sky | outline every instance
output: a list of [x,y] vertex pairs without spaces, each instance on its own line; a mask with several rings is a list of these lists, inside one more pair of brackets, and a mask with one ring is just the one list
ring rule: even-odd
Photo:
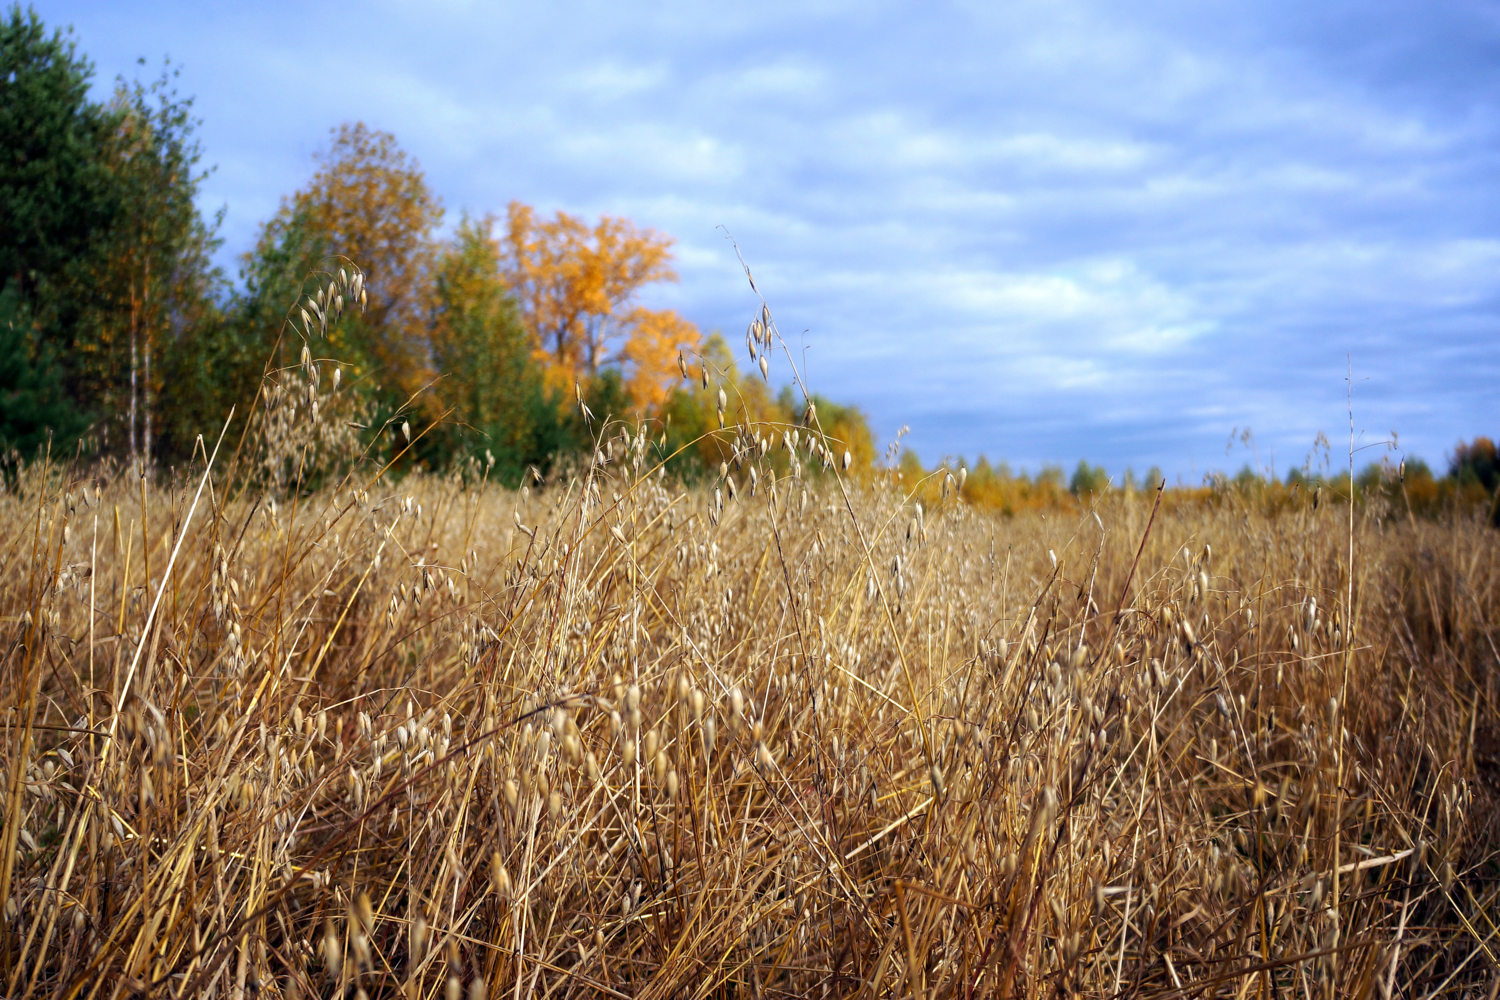
[[421,164],[453,221],[522,200],[545,212],[622,215],[675,237],[680,282],[650,289],[646,304],[677,309],[704,330],[721,329],[737,350],[758,303],[737,263],[732,236],[818,393],[863,407],[883,446],[898,434],[926,460],[984,455],[1022,469],[1088,460],[1116,474],[1156,466],[1187,483],[1218,469],[1348,462],[1351,381],[1356,464],[1382,458],[1386,440],[1440,469],[1457,440],[1496,433],[1500,295],[1500,5],[1462,2],[1193,2],[789,3],[274,3],[209,5],[178,0],[43,1],[35,6],[48,25],[72,25],[104,92],[118,74],[152,76],[169,56],[202,121],[206,210],[224,209],[224,261],[231,266],[284,196],[306,182],[332,127],[354,119],[391,132]]

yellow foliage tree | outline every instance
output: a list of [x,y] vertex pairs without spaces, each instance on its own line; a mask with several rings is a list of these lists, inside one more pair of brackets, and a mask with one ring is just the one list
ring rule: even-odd
[[393,135],[353,122],[334,129],[328,149],[318,155],[319,168],[306,186],[286,201],[264,230],[254,256],[273,258],[280,246],[303,269],[330,255],[340,254],[358,263],[367,273],[368,307],[358,321],[341,324],[331,344],[334,355],[353,362],[405,397],[413,394],[433,377],[427,338],[427,314],[436,244],[433,233],[444,215],[439,201],[429,188],[417,162],[399,147]]
[[671,267],[671,239],[650,229],[640,229],[627,219],[604,216],[591,227],[581,218],[559,211],[552,220],[539,220],[531,207],[515,201],[509,206],[502,246],[501,273],[516,299],[550,383],[557,389],[571,388],[573,379],[596,375],[603,365],[620,364],[634,403],[650,410],[661,404],[680,377],[675,363],[678,350],[695,350],[701,337],[695,327],[672,310],[649,310],[634,303],[643,285],[678,279]]
[[653,413],[667,400],[673,385],[681,377],[676,360],[680,351],[697,348],[701,337],[696,327],[672,310],[650,310],[638,307],[628,313],[624,325],[628,334],[618,353],[625,375],[625,385],[633,400]]

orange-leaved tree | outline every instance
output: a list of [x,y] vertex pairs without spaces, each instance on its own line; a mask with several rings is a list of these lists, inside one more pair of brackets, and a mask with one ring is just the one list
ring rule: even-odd
[[540,220],[532,207],[513,201],[509,207],[502,247],[501,272],[515,299],[554,389],[570,389],[574,380],[597,375],[603,366],[619,365],[634,404],[650,410],[657,409],[680,379],[675,358],[680,350],[696,350],[700,337],[695,327],[674,311],[645,309],[634,301],[642,287],[660,281],[674,281],[670,238],[625,219],[605,216],[591,227],[581,218],[559,211],[552,220]]
[[329,147],[318,156],[319,168],[306,186],[283,203],[276,216],[265,226],[255,252],[247,259],[248,271],[260,273],[265,287],[251,289],[270,297],[269,307],[284,308],[287,286],[296,287],[308,269],[336,254],[355,261],[367,274],[368,308],[330,330],[329,352],[356,365],[355,375],[371,377],[381,384],[384,405],[398,405],[434,378],[427,339],[428,305],[436,246],[434,232],[443,217],[440,202],[428,187],[418,163],[399,147],[394,136],[354,122],[334,129]]

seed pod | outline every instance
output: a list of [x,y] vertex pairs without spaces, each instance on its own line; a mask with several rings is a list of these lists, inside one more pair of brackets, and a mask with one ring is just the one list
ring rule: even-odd
[[427,953],[428,925],[426,917],[419,914],[411,925],[411,954],[413,963],[421,960],[419,959]]
[[358,926],[364,933],[369,934],[373,929],[373,908],[369,896],[361,891],[357,896],[353,904],[352,914]]
[[324,965],[331,979],[338,979],[341,975],[343,952],[335,928],[333,918],[325,918],[324,935],[322,944]]

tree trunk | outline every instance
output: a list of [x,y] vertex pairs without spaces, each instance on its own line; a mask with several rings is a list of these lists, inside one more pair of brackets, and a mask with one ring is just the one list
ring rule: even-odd
[[144,365],[142,391],[143,427],[142,448],[145,466],[149,468],[152,461],[152,444],[153,440],[151,390],[151,370],[152,348],[149,330],[144,338]]
[[144,367],[142,390],[142,405],[144,417],[144,428],[142,446],[145,467],[150,468],[152,460],[152,439],[151,370],[152,351],[151,332],[152,325],[149,321],[149,281],[150,257],[145,261],[145,274],[142,293],[143,297],[143,311],[147,311],[148,317],[143,333]]
[[130,356],[128,422],[127,434],[129,458],[132,464],[136,463],[137,451],[136,423],[137,419],[137,352],[138,306],[135,282],[132,276],[130,284]]

